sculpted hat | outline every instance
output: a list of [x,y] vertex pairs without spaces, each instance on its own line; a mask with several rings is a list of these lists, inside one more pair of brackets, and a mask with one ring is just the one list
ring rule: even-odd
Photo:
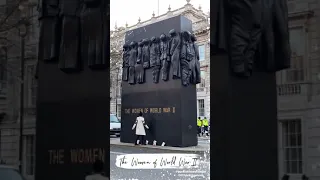
[[176,34],[176,33],[175,29],[171,29],[169,32],[170,35]]
[[161,40],[163,40],[167,37],[166,36],[165,34],[161,34],[160,37]]

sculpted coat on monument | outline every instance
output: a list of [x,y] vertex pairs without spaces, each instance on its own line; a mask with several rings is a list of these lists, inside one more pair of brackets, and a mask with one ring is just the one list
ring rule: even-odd
[[53,62],[57,61],[59,56],[60,38],[61,34],[60,32],[60,28],[59,7],[59,1],[57,0],[40,0],[39,5],[39,10],[38,8],[39,14],[40,33],[39,38],[39,48],[40,46],[38,53],[39,59],[41,59],[46,62]]
[[170,67],[170,62],[169,49],[169,45],[167,36],[165,34],[161,34],[160,37],[160,59],[162,68],[161,69],[161,76],[162,80],[167,81],[169,77]]
[[[254,57],[260,42],[262,30],[261,27],[261,9],[258,3],[261,1],[255,1],[255,4],[251,3],[251,1],[242,1],[230,0],[229,4],[231,20],[230,39],[230,54],[231,66],[234,73],[238,76],[248,77],[252,75]],[[250,3],[249,7],[247,3]],[[253,5],[256,8],[252,8]]]
[[159,38],[153,37],[151,38],[150,55],[150,67],[152,67],[153,82],[156,83],[158,83],[159,79],[159,75],[161,66],[160,57],[160,49]]
[[135,71],[136,79],[137,83],[142,84],[140,83],[144,83],[144,71],[142,59],[142,49],[143,45],[142,41],[140,42],[138,42],[138,46],[137,51],[138,51],[137,55],[137,59],[135,67]]
[[[213,3],[215,8],[212,12],[216,15],[212,16],[218,19],[213,19],[214,24],[212,29],[213,37],[212,43],[215,51],[219,53],[228,53],[230,56],[230,62],[232,70],[236,76],[243,77],[250,77],[255,66],[260,71],[269,72],[273,72],[288,68],[290,65],[290,50],[288,24],[288,12],[286,0],[281,0],[277,1],[273,0],[267,0],[263,3],[260,1],[239,1],[235,0],[225,1],[220,0]],[[225,40],[230,36],[230,41]],[[228,49],[228,44],[230,45],[230,49]],[[231,24],[229,28],[228,24]]]
[[173,79],[177,79],[181,77],[180,60],[180,52],[181,42],[179,34],[173,29],[169,31],[170,38],[169,47],[169,53],[172,66],[173,75]]
[[195,55],[193,59],[190,63],[194,68],[191,68],[191,74],[190,81],[192,84],[196,84],[201,83],[201,76],[200,69],[199,54],[198,45],[194,42],[196,42],[196,38],[194,34],[191,34],[191,45],[194,50]]
[[128,77],[129,63],[129,46],[128,44],[124,44],[123,47],[123,54],[122,58],[123,62],[122,69],[122,80],[124,81],[128,81]]
[[48,62],[55,61],[59,61],[58,67],[63,71],[67,73],[81,71],[85,61],[88,62],[89,67],[95,69],[104,69],[110,66],[108,61],[109,55],[108,49],[109,49],[109,31],[106,11],[107,13],[108,6],[107,2],[102,0],[68,0],[64,1],[60,0],[39,0],[39,18],[40,26],[39,49],[39,59]]
[[143,39],[142,44],[143,42],[142,53],[142,58],[143,66],[146,70],[147,69],[150,67],[150,43],[149,39]]
[[129,60],[129,74],[128,81],[129,79],[129,84],[135,84],[135,65],[137,61],[138,51],[137,43],[136,42],[132,42],[130,43]]
[[60,16],[62,19],[62,32],[60,48],[59,61],[59,67],[62,71],[67,72],[72,72],[81,70],[81,57],[79,56],[80,48],[80,17],[79,19],[80,4],[79,0],[69,0],[65,1],[60,1]]
[[109,29],[106,29],[106,23],[108,23],[106,20],[105,6],[106,2],[103,0],[84,0],[84,4],[83,4],[80,16],[81,20],[81,48],[82,58],[87,62],[89,67],[93,69],[104,69],[108,67],[108,63],[107,59],[104,55],[105,51],[107,48],[105,43],[106,37],[106,33]]
[[[261,63],[259,63],[261,69],[268,72],[273,72],[278,71],[289,68],[290,64],[291,52],[289,39],[288,16],[288,9],[286,0],[280,0],[276,1],[274,0],[273,3],[268,6],[264,5],[263,8],[268,10],[264,10],[263,19],[262,19],[264,30],[262,34],[261,42],[259,47]],[[271,51],[275,55],[270,56]]]
[[190,80],[191,70],[196,67],[195,66],[191,66],[191,61],[195,59],[195,54],[192,42],[191,41],[190,33],[185,31],[181,33],[182,40],[181,53],[180,55],[181,69],[182,84],[185,86],[188,86],[190,82]]
[[146,39],[142,39],[137,43],[132,41],[127,51],[126,49],[126,45],[124,45],[123,56],[123,81],[129,81],[129,84],[134,84],[136,83],[141,84],[145,82],[145,74],[148,69],[151,68],[152,74],[152,79],[154,83],[159,83],[160,73],[162,81],[168,81],[171,68],[172,68],[173,79],[181,79],[183,85],[187,86],[190,84],[196,84],[201,83],[201,78],[198,46],[196,44],[196,36],[188,31],[181,32],[177,32],[173,29],[169,31],[169,36],[163,33],[158,37],[153,36],[150,40]]

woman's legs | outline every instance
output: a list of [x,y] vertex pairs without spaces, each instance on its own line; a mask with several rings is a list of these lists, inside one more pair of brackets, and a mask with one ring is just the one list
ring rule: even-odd
[[139,139],[140,135],[136,135],[135,145],[138,145],[138,143],[137,143],[140,138]]
[[138,142],[139,139],[139,144],[144,145],[145,145],[144,136],[145,135],[136,135],[135,145],[138,145],[137,141]]
[[139,144],[144,145],[145,145],[144,136],[145,135],[141,135],[141,143]]

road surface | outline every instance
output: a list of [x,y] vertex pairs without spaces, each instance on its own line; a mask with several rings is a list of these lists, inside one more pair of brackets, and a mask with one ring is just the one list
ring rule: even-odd
[[[167,150],[155,149],[135,147],[123,146],[110,146],[110,175],[112,180],[166,180],[164,179],[171,180],[206,180],[210,179],[210,168],[209,159],[205,157],[204,153],[200,153],[201,157],[205,159],[200,161],[200,166],[196,169],[169,169],[137,170],[139,169],[134,170],[118,168],[115,164],[117,156],[126,154],[149,153],[174,153]],[[199,140],[199,143],[210,143],[210,141],[206,140]],[[180,153],[185,153],[184,151]],[[173,152],[176,153],[178,152]]]

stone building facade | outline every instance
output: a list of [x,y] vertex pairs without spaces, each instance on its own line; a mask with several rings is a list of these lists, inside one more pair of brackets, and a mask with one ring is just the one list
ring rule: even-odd
[[308,0],[304,1],[294,0],[288,0],[290,37],[291,49],[292,49],[291,68],[277,73],[278,106],[279,140],[279,163],[280,177],[285,173],[290,175],[292,179],[300,179],[302,174],[306,174],[311,180],[320,180],[320,88],[320,30],[319,26],[320,0]]
[[[285,174],[289,174],[292,180],[300,180],[303,173],[313,180],[320,180],[320,23],[320,0],[288,0],[290,35],[292,51],[292,68],[277,73],[279,141],[279,180]],[[187,17],[193,21],[193,27],[197,35],[198,41],[202,54],[201,66],[204,83],[197,86],[198,116],[210,116],[210,48],[209,43],[210,31],[208,14],[188,3],[184,6],[176,10],[168,9],[168,13],[158,16],[152,15],[151,19],[143,22],[139,20],[136,25],[116,28],[110,32],[111,54],[110,61],[111,65],[110,98],[110,112],[116,114],[116,109],[120,112],[121,106],[121,53],[125,32],[131,29],[181,14]],[[20,52],[18,32],[15,28],[0,35],[0,56],[1,60],[0,73],[0,115],[5,113],[4,117],[0,117],[0,159],[9,164],[18,165],[19,135],[19,107],[20,83],[19,78]],[[36,16],[36,6],[37,0],[29,0],[30,4],[24,10],[28,12],[32,24],[29,28],[29,34],[26,39],[25,72],[24,106],[25,110],[24,119],[24,151],[23,161],[24,173],[28,179],[32,180],[34,173],[35,145],[35,114],[36,82],[33,77],[33,72],[35,67],[37,50],[38,22]],[[0,22],[9,6],[14,5],[18,0],[0,0]],[[7,21],[13,23],[19,19],[20,15],[18,11]],[[2,37],[10,37],[10,43],[4,42]]]
[[[23,1],[17,0],[0,0],[0,21],[7,18],[7,23],[2,24],[0,23],[0,52],[1,64],[0,69],[1,73],[0,80],[1,84],[0,91],[0,114],[3,114],[0,119],[0,163],[4,163],[18,166],[19,162],[19,140],[20,136],[19,132],[20,120],[20,101],[21,83],[24,83],[24,112],[23,116],[24,122],[24,128],[22,137],[24,141],[23,146],[23,154],[22,161],[23,173],[28,180],[34,178],[35,152],[35,127],[36,93],[37,88],[34,76],[34,72],[37,59],[38,22],[37,17],[37,0],[27,0]],[[21,55],[21,40],[19,31],[23,31],[25,29],[27,34],[25,38],[24,51],[24,60],[25,64],[24,69],[24,81],[21,81]],[[21,22],[22,17],[27,21],[26,27]]]

